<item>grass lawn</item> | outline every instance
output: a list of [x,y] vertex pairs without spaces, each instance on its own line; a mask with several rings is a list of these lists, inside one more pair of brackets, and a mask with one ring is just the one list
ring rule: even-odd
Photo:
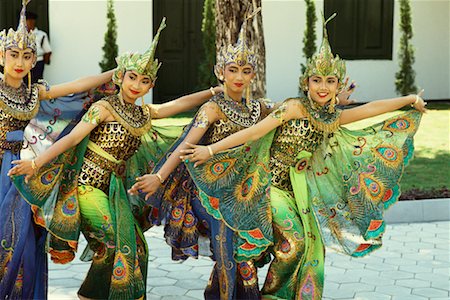
[[[450,164],[450,105],[443,103],[435,105],[430,104],[430,109],[428,113],[423,116],[419,129],[415,137],[415,157],[407,167],[403,176],[401,183],[402,191],[406,192],[412,189],[429,190],[443,188],[450,188],[450,174],[449,170]],[[398,113],[399,112],[393,112],[369,119],[357,122],[347,126],[348,128],[353,129],[362,128],[383,120]],[[187,124],[190,120],[193,113],[187,113],[173,119],[168,119],[159,121],[155,119],[154,124]]]

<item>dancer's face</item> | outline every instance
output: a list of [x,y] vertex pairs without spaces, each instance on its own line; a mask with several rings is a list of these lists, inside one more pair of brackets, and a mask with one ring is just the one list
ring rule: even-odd
[[334,97],[335,97],[338,89],[338,84],[339,84],[337,76],[324,76],[314,75],[308,78],[308,88],[311,98],[317,103],[322,106],[324,105]]
[[9,49],[4,53],[2,53],[2,57],[4,54],[4,75],[9,79],[16,80],[21,80],[29,73],[33,66],[35,55],[33,51],[29,48],[23,50],[14,47]]
[[227,88],[227,93],[230,95],[234,94],[238,94],[242,95],[243,91],[250,85],[251,81],[255,76],[253,67],[249,64],[243,65],[245,66],[240,66],[235,63],[231,63],[226,66],[224,72],[224,80],[226,84]]
[[154,86],[153,82],[149,76],[140,74],[135,71],[128,71],[124,73],[124,77],[122,82],[121,91],[123,99],[128,102],[133,103],[139,98],[142,97],[149,92],[150,89]]

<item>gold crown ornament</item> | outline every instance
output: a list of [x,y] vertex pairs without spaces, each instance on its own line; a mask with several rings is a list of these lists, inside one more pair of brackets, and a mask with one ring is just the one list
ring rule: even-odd
[[125,73],[127,71],[133,70],[142,75],[148,75],[153,82],[157,79],[157,73],[162,63],[154,58],[156,49],[159,39],[161,31],[166,27],[166,18],[164,17],[155,36],[149,49],[142,54],[137,53],[133,53],[127,52],[118,56],[116,59],[118,65],[116,70],[113,75],[112,79],[115,84],[121,86],[122,80]]
[[224,47],[217,53],[215,72],[217,77],[220,77],[220,70],[224,70],[225,66],[231,63],[235,63],[240,66],[243,66],[247,64],[251,65],[256,73],[257,63],[257,58],[254,49],[248,45],[246,37],[247,33],[247,22],[260,12],[262,8],[257,8],[253,13],[246,17],[244,21],[241,26],[237,41],[235,45],[229,44],[228,47]]
[[321,46],[318,53],[315,54],[308,60],[305,71],[300,80],[300,85],[303,91],[307,91],[308,82],[308,78],[314,75],[325,76],[336,76],[341,84],[344,80],[346,72],[346,68],[344,60],[340,59],[338,55],[334,57],[328,40],[328,36],[326,27],[327,23],[333,19],[337,15],[335,13],[325,21],[324,17],[322,14],[323,26],[323,38]]

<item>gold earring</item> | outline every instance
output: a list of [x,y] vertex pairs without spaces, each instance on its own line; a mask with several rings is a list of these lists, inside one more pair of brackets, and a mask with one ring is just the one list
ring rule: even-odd
[[31,90],[31,71],[29,71],[28,74],[28,89]]
[[141,102],[142,104],[140,105],[144,106],[145,104],[143,95],[141,98]]
[[250,85],[249,85],[246,90],[246,104],[249,108],[250,104],[250,100],[251,102],[250,96],[251,92],[250,87]]

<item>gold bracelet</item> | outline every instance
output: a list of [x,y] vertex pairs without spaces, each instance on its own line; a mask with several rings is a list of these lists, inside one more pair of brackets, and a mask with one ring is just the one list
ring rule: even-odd
[[215,156],[214,155],[214,153],[211,147],[212,146],[207,146],[207,148],[211,157]]
[[335,96],[336,101],[335,105],[339,105],[340,101],[337,95],[336,98]]
[[213,97],[214,96],[216,95],[216,92],[215,92],[213,87],[210,87],[209,89]]
[[31,166],[33,170],[36,170],[37,168],[37,166],[34,158],[32,161],[31,159]]
[[157,176],[161,184],[165,183],[164,182],[164,180],[163,180],[161,175],[158,173],[154,174]]

